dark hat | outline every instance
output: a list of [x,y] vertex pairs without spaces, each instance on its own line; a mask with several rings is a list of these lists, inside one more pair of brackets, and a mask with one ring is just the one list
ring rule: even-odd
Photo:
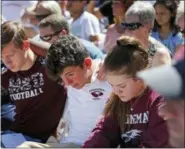
[[140,78],[144,80],[146,84],[159,93],[164,96],[168,98],[168,99],[181,98],[185,99],[185,81],[184,77],[185,73],[185,61],[184,59],[170,66],[168,65],[161,66],[154,68],[153,68],[143,71],[140,72],[136,75]]

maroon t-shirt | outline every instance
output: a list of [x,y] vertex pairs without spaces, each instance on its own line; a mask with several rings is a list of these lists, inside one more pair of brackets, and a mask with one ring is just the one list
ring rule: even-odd
[[153,91],[148,88],[147,88],[144,93],[139,99],[140,100],[135,103],[137,99],[134,99],[128,102],[128,104],[135,105],[132,112],[127,116],[127,120],[126,125],[130,124],[130,127],[123,133],[121,133],[120,128],[117,121],[116,120],[113,116],[109,116],[103,117],[101,119],[94,129],[93,130],[90,136],[83,146],[85,148],[95,148],[118,147],[119,144],[121,148],[122,147],[127,148],[133,147],[131,148],[142,147],[153,147],[151,148],[169,147],[168,142],[168,133],[166,124],[164,120],[158,116],[158,108],[163,101],[163,99],[160,95]]
[[59,121],[62,116],[66,100],[66,91],[63,86],[62,86],[48,78],[46,73],[44,61],[42,58],[38,57],[35,63],[29,70],[17,72],[15,73],[8,70],[8,71],[2,74],[2,86],[9,91],[10,100],[14,103],[16,107],[15,112],[16,112],[15,119],[11,127],[12,130],[16,132],[20,132],[30,136],[42,139],[47,139],[55,130],[57,126]]

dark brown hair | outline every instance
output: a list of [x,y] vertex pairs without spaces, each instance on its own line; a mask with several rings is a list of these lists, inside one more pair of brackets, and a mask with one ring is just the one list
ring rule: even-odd
[[[144,48],[138,40],[132,37],[124,36],[122,36],[117,42],[117,44],[113,49],[107,56],[105,59],[104,66],[106,72],[117,73],[122,74],[126,74],[134,78],[135,78],[137,72],[146,68],[147,68],[148,62],[148,54],[145,50]],[[125,117],[129,114],[130,108],[130,106],[126,103],[121,101],[119,97],[113,93],[112,94],[104,109],[104,115],[106,116],[111,115],[115,117],[119,124],[121,131],[124,132],[126,128],[125,125],[127,117]]]
[[[176,21],[177,6],[177,2],[176,4],[175,0],[157,0],[155,4],[154,3],[154,8],[158,5],[162,5],[168,9],[170,11],[171,15],[170,22],[170,26],[173,32],[172,31],[174,37],[180,30],[181,29],[177,26],[175,21]],[[155,20],[153,30],[155,32],[159,31],[157,30],[161,27],[157,22],[155,18]]]
[[6,45],[12,41],[14,42],[12,43],[14,43],[16,47],[22,48],[24,40],[26,40],[29,38],[26,35],[26,33],[23,26],[20,23],[11,21],[7,21],[2,24],[1,32],[2,30],[1,35],[1,49],[3,49]]

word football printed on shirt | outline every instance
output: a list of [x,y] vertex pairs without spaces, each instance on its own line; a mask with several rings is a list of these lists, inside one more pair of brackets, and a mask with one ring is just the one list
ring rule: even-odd
[[44,80],[43,75],[42,73],[35,73],[31,75],[32,76],[21,78],[23,77],[15,78],[17,79],[11,78],[9,80],[9,92],[11,100],[18,100],[25,99],[37,96],[42,93],[43,93],[43,89],[42,88],[44,84]]

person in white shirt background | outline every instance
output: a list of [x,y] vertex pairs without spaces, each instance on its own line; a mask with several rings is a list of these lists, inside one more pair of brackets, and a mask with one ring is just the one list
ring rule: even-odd
[[[112,87],[105,81],[101,81],[97,79],[97,71],[99,67],[101,60],[92,60],[89,56],[88,52],[78,38],[71,35],[65,35],[60,37],[56,42],[52,44],[48,51],[46,60],[46,64],[48,71],[48,75],[55,80],[61,78],[62,82],[67,88],[68,99],[64,114],[58,126],[57,130],[59,135],[58,140],[59,143],[49,143],[50,147],[71,147],[72,143],[79,147],[83,144],[86,139],[87,138],[99,119],[103,111],[105,105],[112,91]],[[45,147],[45,145],[40,144],[32,142],[24,142],[20,147],[40,146]],[[65,125],[65,127],[63,128],[60,127]]]
[[98,19],[93,15],[85,10],[85,6],[87,5],[88,1],[76,0],[74,1],[68,0],[67,4],[67,8],[71,15],[73,19],[72,18],[71,26],[71,30],[73,34],[74,35],[80,38],[91,41],[97,43],[99,42],[100,26]]

